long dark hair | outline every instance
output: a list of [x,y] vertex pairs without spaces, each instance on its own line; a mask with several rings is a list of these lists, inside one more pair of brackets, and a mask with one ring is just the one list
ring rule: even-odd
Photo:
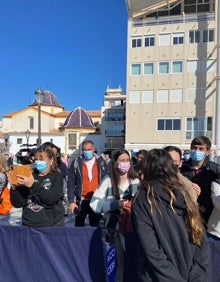
[[125,154],[127,154],[129,157],[131,167],[130,168],[127,174],[127,176],[129,180],[134,179],[137,177],[132,164],[130,155],[128,151],[124,149],[119,149],[121,150],[117,150],[112,153],[112,160],[110,164],[110,172],[109,172],[112,184],[113,194],[114,195],[116,199],[120,199],[120,197],[118,187],[120,179],[120,174],[117,168],[117,161],[120,155]]
[[178,189],[182,195],[185,201],[186,205],[186,214],[185,219],[186,225],[193,243],[199,245],[201,241],[204,231],[203,232],[202,222],[200,218],[198,207],[190,198],[183,185],[180,181],[174,167],[173,161],[171,157],[168,152],[162,149],[153,149],[148,152],[148,157],[144,160],[145,164],[145,170],[143,176],[143,185],[146,187],[147,193],[146,199],[150,206],[152,215],[153,215],[154,209],[157,208],[156,203],[154,200],[154,192],[153,187],[151,184],[151,180],[156,180],[160,183],[162,188],[169,194],[170,198],[170,205],[173,211],[175,212],[173,205],[176,200],[174,189]]

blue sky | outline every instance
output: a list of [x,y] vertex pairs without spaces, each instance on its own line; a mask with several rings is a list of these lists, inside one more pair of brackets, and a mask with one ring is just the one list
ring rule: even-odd
[[34,92],[39,86],[43,89],[52,91],[66,110],[70,111],[80,106],[87,110],[100,110],[103,100],[104,93],[108,85],[112,88],[116,88],[120,85],[126,93],[126,59],[127,13],[125,0],[4,0],[0,0],[0,87],[1,91],[0,118],[5,114],[25,108],[34,101]]

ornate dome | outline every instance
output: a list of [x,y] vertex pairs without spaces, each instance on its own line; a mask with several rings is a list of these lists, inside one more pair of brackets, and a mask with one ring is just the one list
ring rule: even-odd
[[94,124],[92,120],[86,111],[80,107],[77,108],[71,112],[70,113],[66,119],[63,125],[64,128],[95,128]]
[[[42,104],[47,105],[51,105],[61,107],[63,107],[59,102],[55,95],[50,91],[48,90],[44,90],[46,91],[42,91],[44,92]],[[36,97],[34,101],[32,104],[29,105],[32,106],[38,105],[37,100],[36,102]]]

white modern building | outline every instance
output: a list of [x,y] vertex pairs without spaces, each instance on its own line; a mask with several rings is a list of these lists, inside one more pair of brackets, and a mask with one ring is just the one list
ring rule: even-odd
[[135,148],[140,149],[144,148],[149,149],[156,146],[161,147],[168,144],[176,145],[183,149],[188,148],[191,141],[195,136],[204,135],[210,138],[215,149],[215,127],[216,105],[217,29],[216,1],[212,0],[201,1],[195,0],[188,1],[126,0],[128,12],[127,52],[126,123],[126,134],[125,147],[131,150]]
[[101,152],[110,152],[115,149],[122,148],[124,147],[125,139],[125,108],[126,96],[120,87],[112,89],[113,88],[107,88],[106,92],[105,92],[103,105],[101,109],[101,135],[102,143]]

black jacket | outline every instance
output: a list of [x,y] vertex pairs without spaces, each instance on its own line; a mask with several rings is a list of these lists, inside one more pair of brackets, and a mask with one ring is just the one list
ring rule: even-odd
[[57,171],[55,171],[50,174],[44,176],[40,176],[34,172],[33,174],[35,181],[32,186],[33,187],[28,188],[24,186],[19,186],[14,190],[10,189],[10,197],[12,205],[17,208],[23,208],[22,215],[22,221],[23,225],[34,227],[57,226],[64,226],[64,217],[63,194],[63,177],[61,173]]
[[208,266],[208,242],[206,237],[204,237],[201,246],[194,245],[190,241],[185,222],[186,205],[181,194],[178,190],[174,191],[176,198],[174,205],[175,213],[170,207],[169,202],[170,198],[167,192],[163,190],[159,182],[152,182],[155,193],[155,202],[161,213],[160,215],[155,209],[152,217],[150,207],[146,200],[146,189],[142,186],[137,194],[132,206],[132,219],[134,230],[138,239],[139,253],[138,258],[139,272],[138,281],[149,282],[169,282],[204,281]]
[[[83,158],[84,157],[80,156],[73,160],[70,167],[68,171],[68,176],[67,187],[68,199],[69,203],[75,203],[79,206],[81,202],[82,186],[82,166]],[[106,163],[103,159],[103,158],[95,154],[95,156],[97,163],[98,169],[99,185],[101,181],[106,175],[107,173],[107,168]]]
[[220,176],[218,176],[220,172],[220,167],[218,163],[212,162],[208,160],[205,161],[203,166],[197,171],[195,171],[192,167],[191,159],[188,161],[183,163],[181,170],[181,173],[192,182],[196,183],[200,186],[201,190],[201,192],[199,196],[197,201],[198,201],[200,208],[201,215],[206,224],[211,214],[213,209],[213,205],[211,197],[211,182]]

